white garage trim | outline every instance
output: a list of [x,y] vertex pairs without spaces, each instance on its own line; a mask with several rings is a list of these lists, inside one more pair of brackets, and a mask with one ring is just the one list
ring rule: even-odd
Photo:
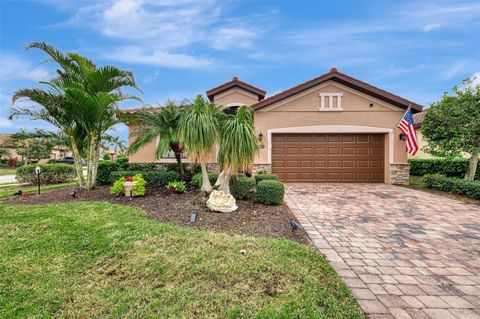
[[268,156],[267,160],[267,164],[272,164],[272,134],[275,133],[389,133],[389,163],[393,165],[394,149],[394,129],[390,128],[374,127],[365,126],[345,125],[320,125],[318,126],[311,126],[293,127],[279,128],[269,129],[267,132],[267,152]]

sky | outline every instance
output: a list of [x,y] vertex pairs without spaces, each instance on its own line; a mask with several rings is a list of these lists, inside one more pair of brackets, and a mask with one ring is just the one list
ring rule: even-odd
[[[25,50],[27,44],[34,41],[44,41],[63,51],[78,52],[94,60],[97,65],[112,64],[132,71],[142,92],[128,91],[140,96],[146,105],[162,104],[168,99],[180,100],[193,97],[236,76],[240,79],[267,91],[267,96],[283,90],[320,75],[335,67],[342,72],[428,107],[429,103],[439,100],[444,92],[461,83],[463,79],[477,75],[480,81],[480,1],[335,0],[321,1],[135,0],[0,0],[0,133],[11,133],[23,128],[52,128],[44,123],[25,120],[8,120],[13,92],[18,89],[41,86],[38,82],[54,76],[55,63],[43,63],[46,57],[41,51]],[[128,133],[125,125],[117,125],[114,132],[126,140]],[[123,104],[120,108],[130,108],[142,105],[134,100]]]

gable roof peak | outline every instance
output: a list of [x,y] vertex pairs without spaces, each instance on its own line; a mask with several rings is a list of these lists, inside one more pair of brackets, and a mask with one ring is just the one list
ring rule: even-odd
[[312,79],[268,97],[250,106],[255,110],[258,110],[311,88],[331,80],[349,87],[371,96],[387,102],[396,106],[406,109],[411,106],[414,112],[418,112],[422,110],[423,106],[372,85],[340,72],[334,67],[330,69],[330,71]]
[[207,96],[211,102],[213,102],[214,96],[222,93],[230,89],[235,88],[239,88],[257,96],[259,101],[264,99],[265,95],[266,95],[266,91],[240,80],[237,76],[233,76],[231,80],[206,91]]

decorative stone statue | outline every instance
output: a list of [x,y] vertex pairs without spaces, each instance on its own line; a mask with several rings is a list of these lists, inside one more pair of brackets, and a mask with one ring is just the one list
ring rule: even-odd
[[213,211],[224,212],[232,212],[238,209],[235,199],[231,194],[226,194],[222,191],[213,190],[208,199],[206,203],[206,204],[209,209]]

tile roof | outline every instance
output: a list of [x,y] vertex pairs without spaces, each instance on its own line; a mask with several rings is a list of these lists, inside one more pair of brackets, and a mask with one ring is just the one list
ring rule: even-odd
[[422,111],[423,106],[394,94],[347,75],[338,71],[336,68],[332,68],[330,71],[313,79],[307,81],[288,89],[266,98],[250,106],[255,110],[258,110],[265,107],[306,90],[320,84],[330,80],[334,81],[352,88],[377,98],[392,104],[407,109],[410,105],[414,111]]
[[237,87],[245,90],[253,94],[258,96],[259,100],[265,99],[266,91],[238,79],[238,77],[234,76],[231,81],[229,81],[206,91],[207,96],[212,103],[213,101],[213,97],[232,88]]

